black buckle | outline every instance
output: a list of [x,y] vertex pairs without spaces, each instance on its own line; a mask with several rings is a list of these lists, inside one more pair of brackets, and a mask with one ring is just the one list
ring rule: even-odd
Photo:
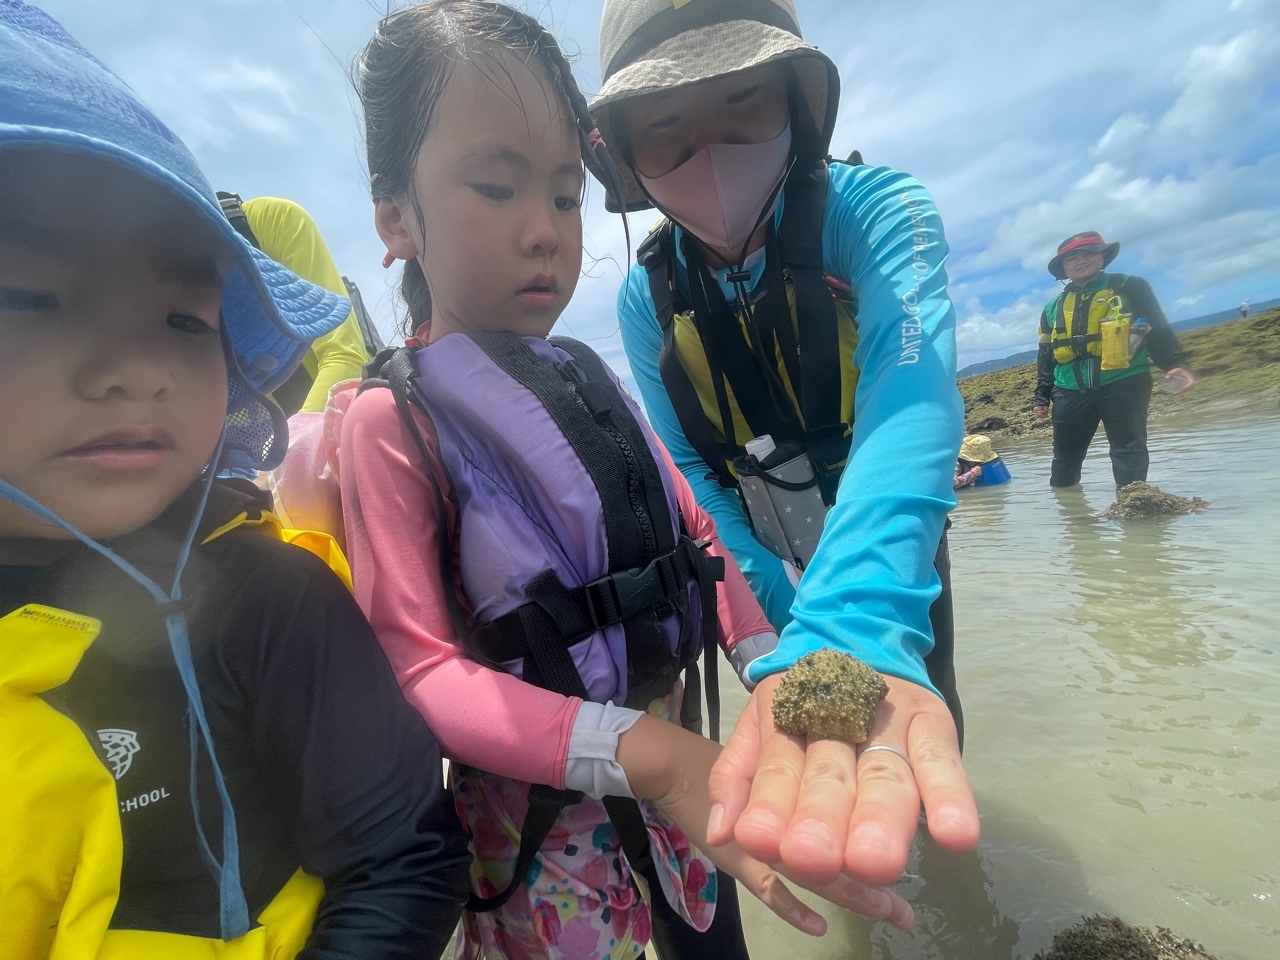
[[673,554],[666,554],[655,559],[643,569],[634,569],[610,575],[591,582],[584,587],[587,611],[593,625],[597,630],[618,623],[655,604],[670,598],[666,583],[673,582],[677,591],[681,588]]

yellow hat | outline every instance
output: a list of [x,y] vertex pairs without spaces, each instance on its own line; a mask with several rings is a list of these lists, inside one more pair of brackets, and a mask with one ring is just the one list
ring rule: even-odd
[[998,459],[999,455],[993,451],[989,438],[984,435],[969,435],[964,438],[959,454],[959,459],[974,463],[983,464],[991,462]]

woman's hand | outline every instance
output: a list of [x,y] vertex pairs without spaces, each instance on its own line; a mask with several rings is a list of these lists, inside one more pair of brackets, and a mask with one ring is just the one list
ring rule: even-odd
[[719,844],[735,840],[747,854],[773,866],[806,887],[833,882],[842,874],[875,887],[893,884],[904,871],[922,800],[931,836],[944,848],[957,853],[973,849],[979,839],[979,822],[975,803],[960,757],[955,726],[944,702],[928,689],[896,677],[886,677],[890,692],[878,710],[868,743],[893,747],[910,757],[910,764],[888,750],[876,750],[861,759],[852,744],[825,740],[809,742],[774,729],[771,704],[783,674],[775,674],[758,685],[713,770],[710,781],[711,813],[707,831],[708,843]]
[[[826,919],[796,897],[781,880],[787,871],[774,869],[747,854],[731,837],[713,848],[707,844],[707,825],[710,806],[709,777],[722,747],[714,742],[647,714],[619,738],[617,757],[636,796],[650,799],[717,867],[736,878],[742,886],[793,927],[816,937],[826,933]],[[836,876],[820,882],[788,877],[826,900],[874,920],[883,920],[903,929],[910,929],[915,919],[910,905],[894,892],[867,885],[849,876]]]

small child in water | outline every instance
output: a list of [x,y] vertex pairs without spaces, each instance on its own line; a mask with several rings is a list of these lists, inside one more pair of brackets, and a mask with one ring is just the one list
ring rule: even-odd
[[1011,479],[1011,475],[998,454],[993,449],[989,438],[983,435],[969,435],[964,438],[959,454],[956,466],[954,488],[958,489],[965,486],[991,486],[1006,483]]

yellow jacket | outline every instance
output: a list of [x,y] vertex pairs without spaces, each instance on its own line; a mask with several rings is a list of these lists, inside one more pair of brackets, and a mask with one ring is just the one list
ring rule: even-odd
[[[242,203],[247,221],[263,252],[301,277],[345,297],[347,290],[316,225],[305,209],[293,201],[271,197],[259,197]],[[361,376],[362,368],[369,358],[365,349],[363,337],[353,310],[339,327],[315,340],[303,360],[303,366],[313,381],[301,410],[312,412],[323,412],[329,390],[335,383]]]

